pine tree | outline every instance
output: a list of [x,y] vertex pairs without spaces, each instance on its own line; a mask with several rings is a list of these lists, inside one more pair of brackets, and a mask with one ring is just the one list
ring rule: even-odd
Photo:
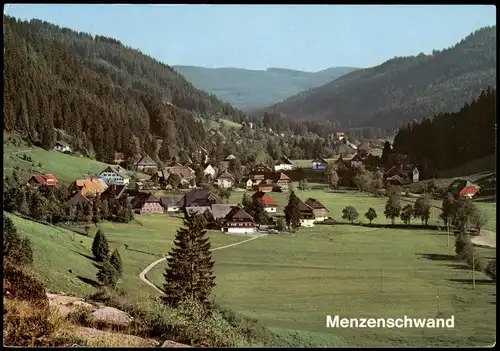
[[300,227],[300,215],[299,200],[294,191],[292,190],[290,193],[288,204],[284,210],[286,223],[289,228],[292,228],[293,231]]
[[111,263],[110,261],[106,259],[102,263],[97,274],[97,278],[99,282],[100,282],[105,286],[111,287],[115,287],[119,277],[119,274],[115,268]]
[[122,260],[118,251],[118,249],[114,249],[112,253],[110,258],[110,262],[116,270],[118,273],[119,277],[121,277],[123,273]]
[[242,198],[242,205],[245,210],[246,211],[251,209],[252,205],[252,200],[250,196],[246,193],[245,192]]
[[33,263],[33,253],[30,240],[26,237],[25,238],[21,238],[14,223],[11,218],[5,217],[3,219],[3,257],[12,263],[21,265]]
[[264,225],[268,223],[268,216],[266,211],[265,213],[265,205],[262,199],[255,197],[252,202],[251,213],[254,218],[255,221],[259,224],[264,224]]
[[165,296],[162,298],[165,304],[172,305],[177,305],[183,300],[187,298],[191,298],[204,304],[208,304],[208,298],[215,284],[215,277],[213,274],[213,264],[210,248],[211,245],[204,229],[203,229],[196,217],[200,215],[195,215],[184,220],[184,228],[178,229],[172,250],[169,254],[168,263],[164,276],[165,280],[164,288]]
[[110,219],[109,218],[109,204],[107,200],[105,199],[104,199],[101,204],[101,215],[104,220]]
[[109,244],[103,232],[99,229],[96,234],[93,241],[92,246],[92,252],[95,258],[98,262],[102,262],[107,259],[109,251]]

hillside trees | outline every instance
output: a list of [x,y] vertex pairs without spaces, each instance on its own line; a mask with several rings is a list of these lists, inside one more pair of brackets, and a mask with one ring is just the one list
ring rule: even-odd
[[431,119],[425,119],[420,122],[408,124],[400,129],[394,139],[394,151],[408,154],[412,162],[423,165],[426,176],[432,176],[436,171],[449,169],[462,166],[466,163],[487,156],[492,155],[495,151],[495,142],[496,90],[488,88],[480,93],[479,97],[470,104],[464,104],[458,112],[438,114]]
[[[318,88],[296,95],[265,109],[272,110],[277,114],[284,114],[288,119],[307,120],[321,120],[330,119],[340,127],[356,127],[373,126],[390,130],[408,122],[432,116],[444,111],[456,111],[467,102],[471,102],[483,88],[496,85],[496,26],[488,26],[475,31],[449,49],[442,50],[432,55],[421,55],[405,57],[395,57],[377,66],[352,72]],[[437,134],[445,135],[449,128],[436,128]],[[461,146],[470,144],[455,144],[451,150],[459,150]],[[494,128],[483,130],[490,135],[494,135]],[[434,151],[439,149],[433,144]],[[428,148],[422,139],[422,145]],[[456,157],[463,157],[462,153]],[[488,123],[494,123],[494,119]]]
[[[5,108],[4,130],[9,131],[18,131],[34,144],[52,148],[55,127],[64,131],[72,145],[87,155],[94,153],[99,160],[106,161],[112,158],[114,152],[122,152],[129,157],[145,150],[153,152],[153,142],[156,137],[167,139],[169,144],[191,152],[197,144],[207,146],[207,136],[202,124],[194,118],[199,115],[207,117],[212,114],[220,114],[226,119],[238,121],[242,119],[242,113],[221,102],[214,97],[196,89],[169,67],[124,46],[96,40],[89,35],[81,36],[74,32],[37,20],[24,22],[5,15],[5,60],[6,74],[4,82],[4,98]],[[140,75],[126,67],[136,66],[139,61],[143,69]],[[141,146],[132,140],[146,141]],[[122,67],[119,75],[114,67]],[[31,53],[22,48],[30,47]]]
[[164,275],[165,279],[164,290],[165,294],[162,298],[163,302],[168,305],[177,305],[182,301],[188,299],[192,299],[205,305],[209,305],[209,297],[212,290],[215,285],[215,277],[213,274],[213,267],[214,263],[211,256],[209,239],[206,235],[206,232],[196,219],[199,215],[186,218],[184,222],[184,227],[178,229],[172,250],[167,259],[167,266]]

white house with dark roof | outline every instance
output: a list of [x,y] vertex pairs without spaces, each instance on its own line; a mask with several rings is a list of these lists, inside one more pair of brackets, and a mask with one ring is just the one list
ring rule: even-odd
[[54,149],[59,152],[71,152],[71,148],[70,145],[65,142],[60,140],[61,141],[56,141],[54,145]]
[[139,171],[144,171],[155,172],[158,168],[158,166],[155,161],[154,161],[147,155],[146,155],[142,157],[135,163],[135,168]]
[[280,161],[278,162],[274,165],[274,169],[275,171],[288,170],[292,170],[293,168],[293,164],[291,160],[286,157],[281,157]]
[[126,185],[130,183],[130,178],[127,174],[127,171],[122,167],[118,165],[110,165],[103,170],[99,175],[103,179],[105,180],[107,184],[120,185]]
[[218,178],[217,179],[217,183],[218,187],[226,189],[229,188],[233,187],[235,180],[233,175],[231,174],[226,170],[221,174],[220,174]]

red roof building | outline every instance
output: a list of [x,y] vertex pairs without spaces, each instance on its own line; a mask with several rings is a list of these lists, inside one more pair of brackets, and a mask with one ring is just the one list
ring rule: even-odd
[[29,179],[28,184],[32,186],[49,185],[55,185],[59,183],[59,181],[54,175],[50,174],[41,174],[43,175],[38,175],[32,176],[30,180]]
[[276,210],[278,206],[278,202],[276,201],[270,196],[266,193],[262,191],[258,191],[252,195],[252,199],[258,198],[262,200],[265,206],[265,210],[268,212],[276,212]]

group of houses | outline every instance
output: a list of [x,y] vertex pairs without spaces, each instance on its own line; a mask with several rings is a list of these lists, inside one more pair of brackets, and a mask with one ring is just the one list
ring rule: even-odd
[[243,182],[246,190],[253,190],[263,192],[268,192],[275,191],[280,192],[288,190],[292,181],[285,173],[280,171],[276,171],[276,165],[274,169],[263,163],[259,163],[252,168],[249,173],[248,177],[244,178]]

